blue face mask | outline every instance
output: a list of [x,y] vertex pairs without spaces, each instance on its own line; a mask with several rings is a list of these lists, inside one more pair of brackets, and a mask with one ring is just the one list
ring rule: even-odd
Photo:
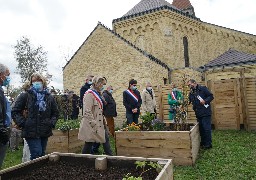
[[99,90],[102,91],[105,89],[105,85],[103,85],[103,87]]
[[32,83],[33,87],[33,89],[34,87],[36,91],[40,91],[43,90],[43,86],[42,82],[38,81],[40,82],[34,82]]
[[136,90],[138,88],[136,86],[132,86],[132,90]]
[[11,80],[9,76],[6,76],[6,78],[3,82],[2,86],[8,86],[10,84],[10,80]]
[[111,90],[110,88],[109,93],[111,93],[112,95],[113,91],[112,88]]
[[88,81],[88,84],[91,85],[92,83],[92,81]]

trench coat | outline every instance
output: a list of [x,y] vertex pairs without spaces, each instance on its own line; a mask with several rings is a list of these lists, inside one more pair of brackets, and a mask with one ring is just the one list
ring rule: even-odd
[[80,126],[78,135],[78,139],[82,140],[86,142],[92,142],[105,143],[105,132],[103,114],[103,110],[98,102],[92,93],[88,93],[84,95],[83,102],[83,117]]
[[143,113],[149,112],[150,113],[155,113],[156,105],[155,95],[153,89],[152,91],[153,99],[151,96],[149,92],[145,89],[142,92],[141,99],[142,97],[142,107]]

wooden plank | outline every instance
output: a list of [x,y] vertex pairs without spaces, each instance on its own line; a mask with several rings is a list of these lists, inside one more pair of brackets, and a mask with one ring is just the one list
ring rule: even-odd
[[137,139],[137,138],[142,140],[143,139],[149,139],[153,140],[158,139],[156,140],[160,139],[167,140],[172,139],[185,140],[190,140],[189,131],[116,131],[116,136],[118,136],[118,138],[125,138],[129,137],[129,139]]
[[117,139],[120,148],[121,147],[130,147],[139,148],[137,147],[146,148],[166,148],[170,147],[170,150],[174,148],[190,149],[190,140],[185,141],[187,140],[177,141],[176,139],[170,140],[171,139],[165,140],[167,139],[161,140],[157,140],[156,138],[153,142],[151,139],[142,139],[144,140],[138,139]]

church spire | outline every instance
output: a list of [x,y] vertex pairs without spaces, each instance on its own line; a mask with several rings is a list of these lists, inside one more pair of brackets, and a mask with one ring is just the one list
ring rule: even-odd
[[181,10],[185,13],[190,15],[195,16],[194,8],[191,4],[189,0],[173,0],[173,1],[172,5],[177,8]]

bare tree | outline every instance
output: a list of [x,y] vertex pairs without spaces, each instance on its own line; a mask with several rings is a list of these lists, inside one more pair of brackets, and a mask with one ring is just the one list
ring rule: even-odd
[[27,80],[28,80],[31,75],[36,72],[46,75],[48,74],[47,69],[47,63],[48,61],[47,56],[47,52],[43,50],[45,49],[40,45],[38,47],[34,47],[30,42],[28,38],[23,36],[20,40],[18,40],[16,45],[14,47],[15,51],[14,55],[17,62],[18,62],[17,71],[21,76],[22,81],[23,83]]

